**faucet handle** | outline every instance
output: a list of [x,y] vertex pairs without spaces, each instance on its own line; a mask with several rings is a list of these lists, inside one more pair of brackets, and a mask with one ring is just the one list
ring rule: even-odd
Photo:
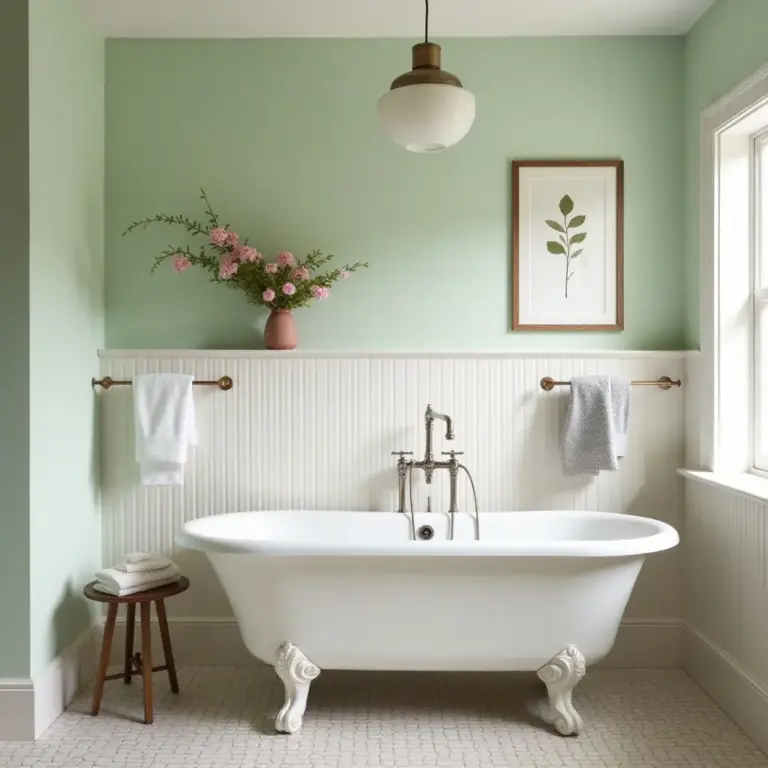
[[391,454],[393,456],[399,456],[401,460],[402,459],[406,456],[410,455],[414,455],[412,451],[392,451]]
[[441,454],[444,455],[450,456],[452,459],[453,457],[465,455],[463,451],[456,451],[450,450],[452,451],[441,451]]

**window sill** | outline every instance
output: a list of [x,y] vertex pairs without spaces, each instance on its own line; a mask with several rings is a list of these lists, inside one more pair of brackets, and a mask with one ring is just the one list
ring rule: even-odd
[[724,490],[729,490],[744,497],[768,503],[768,479],[757,475],[748,473],[732,474],[716,473],[705,471],[698,471],[683,469],[679,469],[678,473],[685,478]]

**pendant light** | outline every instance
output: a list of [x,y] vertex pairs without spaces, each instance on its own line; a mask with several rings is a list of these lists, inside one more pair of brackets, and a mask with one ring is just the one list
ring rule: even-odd
[[391,89],[378,100],[378,116],[384,131],[395,143],[410,151],[424,153],[441,151],[457,143],[469,132],[475,117],[475,96],[464,88],[458,77],[441,69],[441,47],[429,41],[429,0],[425,0],[425,42],[414,45],[412,51],[412,71],[402,74],[392,82]]

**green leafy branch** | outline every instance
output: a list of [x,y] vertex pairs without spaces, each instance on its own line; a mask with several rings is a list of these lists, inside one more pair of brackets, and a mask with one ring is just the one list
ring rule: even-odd
[[575,233],[571,236],[571,231],[584,225],[586,221],[586,215],[575,215],[569,221],[568,216],[573,212],[574,202],[569,195],[565,195],[559,202],[559,210],[563,217],[563,225],[553,220],[546,220],[546,224],[552,229],[559,233],[557,241],[547,241],[547,248],[550,253],[566,256],[565,285],[565,298],[568,299],[568,283],[575,273],[575,268],[571,272],[571,262],[583,253],[583,248],[573,251],[572,247],[584,242],[587,236],[586,232]]
[[175,215],[159,214],[134,221],[124,230],[123,236],[140,227],[146,229],[150,224],[160,223],[172,225],[182,225],[191,235],[209,236],[212,229],[220,226],[218,217],[213,210],[205,191],[201,189],[200,198],[205,202],[206,214],[209,225],[204,225],[197,221],[181,215]]

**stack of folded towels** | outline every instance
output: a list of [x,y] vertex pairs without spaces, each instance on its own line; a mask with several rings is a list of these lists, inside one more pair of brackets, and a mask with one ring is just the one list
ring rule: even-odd
[[102,569],[96,573],[95,589],[104,593],[121,597],[153,589],[179,581],[183,575],[177,565],[169,559],[161,556],[141,552],[126,555],[123,562],[111,568]]

